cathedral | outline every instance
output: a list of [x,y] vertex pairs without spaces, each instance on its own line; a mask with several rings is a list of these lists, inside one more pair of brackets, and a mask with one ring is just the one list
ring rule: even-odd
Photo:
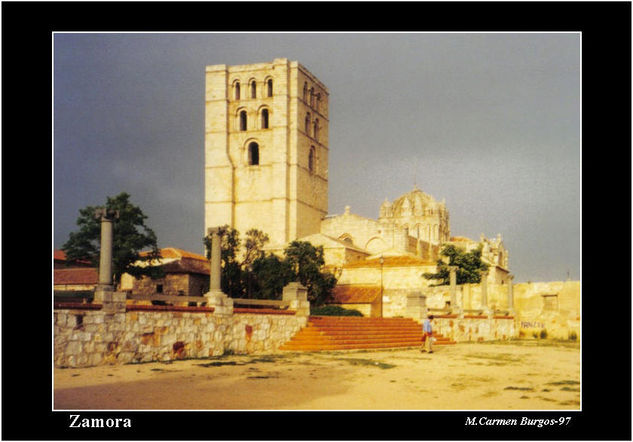
[[[359,299],[365,297],[375,304],[378,296],[383,315],[387,293],[391,290],[418,290],[429,285],[422,272],[434,272],[443,245],[452,244],[467,250],[482,246],[482,258],[491,267],[487,280],[498,285],[509,282],[508,255],[500,235],[490,240],[483,235],[477,240],[451,235],[448,210],[444,201],[438,201],[417,187],[391,202],[386,199],[377,210],[377,219],[371,219],[354,214],[348,205],[343,214],[328,215],[329,92],[326,86],[298,62],[280,58],[271,62],[235,66],[215,65],[206,67],[205,108],[205,233],[209,227],[228,225],[243,234],[253,227],[270,236],[269,251],[280,252],[293,240],[308,241],[317,246],[323,246],[327,266],[338,278],[337,296]],[[380,281],[375,270],[380,265]]]

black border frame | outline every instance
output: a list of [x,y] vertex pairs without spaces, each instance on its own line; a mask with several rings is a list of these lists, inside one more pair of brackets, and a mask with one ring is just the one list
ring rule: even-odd
[[[631,440],[631,7],[630,2],[2,2],[3,201],[4,205],[2,305],[3,355],[2,440],[384,440]],[[51,164],[34,158],[50,158],[52,31],[323,31],[582,31],[582,65],[583,281],[583,355],[582,412],[160,412],[81,412],[87,417],[132,417],[133,429],[68,429],[70,412],[51,412],[50,311],[47,303],[51,275],[28,263],[47,262],[38,255],[50,256],[41,239],[48,240],[42,219],[52,212],[52,194],[40,190],[51,184]],[[466,416],[551,418],[572,415],[570,426],[542,428],[465,426]],[[237,7],[251,10],[253,19],[236,24],[220,19]],[[18,175],[26,165],[28,172]],[[17,394],[10,386],[19,386]]]

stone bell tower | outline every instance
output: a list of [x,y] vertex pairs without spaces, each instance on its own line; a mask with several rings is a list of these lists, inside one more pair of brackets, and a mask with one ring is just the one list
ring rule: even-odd
[[284,59],[276,59],[271,62],[232,66],[216,65],[206,67],[205,111],[205,229],[226,224],[244,234],[251,228],[257,228],[270,236],[270,247],[284,247],[288,242],[320,231],[320,224],[328,209],[328,90],[315,76],[297,62]]

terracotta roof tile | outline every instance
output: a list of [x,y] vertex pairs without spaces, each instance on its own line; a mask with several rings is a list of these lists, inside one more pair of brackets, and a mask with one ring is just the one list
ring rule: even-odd
[[363,286],[343,285],[339,285],[334,288],[331,298],[328,302],[344,304],[354,304],[371,303],[375,301],[380,295],[381,290],[379,286]]
[[96,268],[90,268],[87,267],[83,268],[55,269],[54,272],[54,285],[89,284],[97,284],[98,280],[98,273]]
[[[422,266],[435,265],[435,262],[422,259],[422,258],[406,256],[386,256],[382,265],[385,267],[417,266]],[[368,259],[346,264],[342,267],[347,268],[378,268],[381,266],[380,259]]]
[[[160,249],[160,253],[163,258],[168,259],[177,259],[186,258],[193,259],[201,261],[208,262],[207,258],[205,256],[186,251],[178,248],[169,247],[167,248]],[[148,251],[139,253],[142,256],[147,256],[151,252]]]
[[89,265],[90,265],[90,261],[85,260],[81,260],[69,261],[64,251],[59,249],[54,249],[54,260],[57,261],[63,261],[69,263],[67,264]]
[[466,237],[456,236],[450,238],[450,242],[474,242],[474,241]]
[[204,261],[197,259],[186,258],[182,258],[176,261],[169,262],[163,265],[163,271],[166,273],[194,273],[206,275],[210,275],[210,267],[209,262],[205,259]]
[[[177,248],[170,247],[161,249],[160,250],[161,257],[167,261],[162,263],[163,270],[167,273],[194,273],[208,275],[210,274],[209,261],[205,256],[200,255]],[[150,252],[140,252],[140,256],[147,256]],[[162,265],[153,261],[152,265]]]

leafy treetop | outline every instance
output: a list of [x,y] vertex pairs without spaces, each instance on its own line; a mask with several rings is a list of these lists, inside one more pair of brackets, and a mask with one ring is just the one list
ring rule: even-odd
[[[284,257],[279,257],[263,250],[269,239],[268,235],[256,229],[252,229],[246,232],[246,237],[241,248],[242,242],[238,231],[227,226],[220,227],[221,239],[222,270],[221,289],[231,297],[237,298],[280,299],[285,285],[293,281],[301,282],[308,290],[308,300],[317,305],[322,304],[336,284],[336,278],[331,274],[323,270],[324,262],[322,247],[315,247],[308,242],[294,241],[284,250]],[[210,257],[211,237],[207,236],[204,240],[208,258]]]
[[[144,276],[149,276],[154,278],[163,276],[161,267],[151,266],[135,265],[136,262],[150,262],[161,257],[157,244],[157,238],[153,230],[145,224],[147,217],[140,208],[134,205],[129,201],[130,195],[124,192],[116,196],[107,198],[105,207],[107,211],[118,211],[118,217],[113,220],[113,234],[112,255],[113,277],[114,282],[119,283],[122,273],[128,273],[137,278]],[[88,260],[95,266],[99,266],[101,227],[101,219],[94,214],[100,207],[89,206],[79,210],[79,216],[76,223],[79,227],[78,231],[70,233],[68,241],[61,247],[69,260]],[[149,253],[141,256],[140,252],[148,249]]]
[[423,276],[427,279],[438,280],[437,285],[448,285],[450,282],[450,277],[449,266],[457,266],[456,275],[456,284],[480,283],[481,279],[481,271],[488,269],[488,265],[482,261],[481,257],[482,253],[482,246],[467,252],[463,249],[450,244],[441,249],[440,254],[448,259],[448,263],[441,259],[437,261],[437,273],[424,273]]

